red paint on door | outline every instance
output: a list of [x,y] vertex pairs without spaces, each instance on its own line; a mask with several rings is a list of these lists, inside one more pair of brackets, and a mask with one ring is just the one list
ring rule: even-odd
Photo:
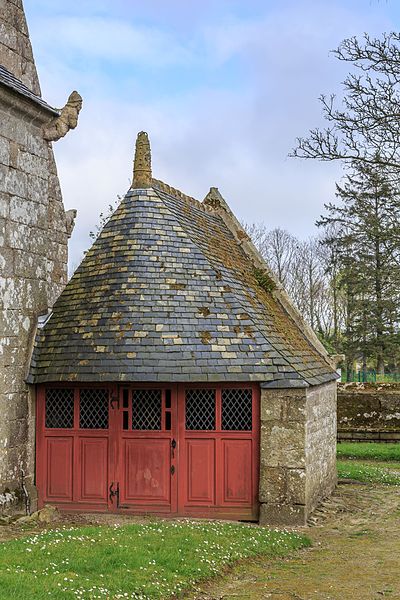
[[46,495],[49,500],[58,501],[72,501],[72,473],[73,451],[73,437],[56,437],[48,439],[46,444],[47,454],[47,476]]
[[69,385],[39,387],[37,413],[37,482],[40,506],[50,501],[68,510],[104,510],[146,513],[190,515],[223,518],[256,519],[258,515],[259,393],[258,386],[242,384],[208,385],[166,385],[144,384],[122,386],[119,390],[114,386],[87,386],[83,389]]
[[125,439],[122,443],[122,464],[120,482],[121,503],[141,507],[153,504],[162,505],[170,508],[171,498],[171,480],[169,455],[170,455],[170,439],[147,438]]
[[194,506],[211,505],[215,504],[215,440],[211,439],[186,439],[186,445],[182,462],[186,459],[186,472],[184,473],[186,481],[186,493],[185,504]]
[[254,520],[258,518],[259,444],[259,388],[253,385],[228,384],[222,385],[183,385],[178,390],[180,455],[179,500],[178,510],[180,514],[211,517]]
[[79,454],[77,458],[77,464],[79,475],[78,500],[84,502],[92,502],[107,503],[108,465],[108,439],[103,437],[80,437],[78,440]]
[[175,445],[176,441],[176,386],[164,387],[151,385],[139,386],[122,387],[120,394],[116,432],[118,452],[118,459],[115,476],[119,485],[119,497],[118,508],[138,512],[154,512],[164,514],[177,513],[177,470]]
[[252,455],[252,441],[244,439],[240,440],[230,439],[224,439],[222,443],[223,464],[224,468],[223,503],[227,505],[234,503],[251,505],[252,499],[252,489],[251,485],[252,475],[251,469]]

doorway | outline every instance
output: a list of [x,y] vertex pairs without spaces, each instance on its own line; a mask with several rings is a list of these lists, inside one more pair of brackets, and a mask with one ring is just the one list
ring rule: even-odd
[[259,428],[259,389],[255,384],[138,384],[82,387],[60,386],[40,386],[38,393],[37,430],[37,481],[40,505],[49,502],[70,510],[107,510],[124,512],[256,520],[258,516]]

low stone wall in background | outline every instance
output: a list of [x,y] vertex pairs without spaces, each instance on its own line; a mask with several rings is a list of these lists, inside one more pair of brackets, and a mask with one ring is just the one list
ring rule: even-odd
[[400,384],[347,383],[349,384],[339,384],[338,391],[338,430],[337,437],[338,441],[400,442]]

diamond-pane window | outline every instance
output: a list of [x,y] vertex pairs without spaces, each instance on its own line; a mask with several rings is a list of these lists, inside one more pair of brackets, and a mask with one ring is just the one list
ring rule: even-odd
[[216,402],[215,395],[215,390],[211,389],[190,389],[186,391],[186,430],[215,430],[215,406]]
[[108,429],[108,416],[109,394],[107,389],[94,389],[80,389],[80,411],[79,424],[80,428],[89,429]]
[[222,430],[248,431],[252,430],[252,389],[233,389],[222,389]]
[[162,393],[160,389],[146,389],[142,390],[133,390],[132,407],[132,429],[137,430],[161,430]]
[[74,422],[74,389],[52,388],[46,389],[45,412],[45,428],[73,428]]

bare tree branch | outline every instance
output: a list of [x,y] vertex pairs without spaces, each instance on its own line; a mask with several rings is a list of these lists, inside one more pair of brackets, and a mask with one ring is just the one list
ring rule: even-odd
[[355,37],[344,40],[337,50],[333,52],[337,59],[351,64],[354,71],[347,76],[343,83],[343,97],[340,103],[334,95],[329,96],[321,95],[319,99],[322,107],[322,112],[329,125],[324,129],[317,128],[310,130],[308,137],[298,137],[290,156],[325,161],[342,161],[353,164],[358,163],[377,165],[390,169],[393,177],[398,178],[400,173],[400,33],[389,33],[378,39],[365,34],[361,40]]

